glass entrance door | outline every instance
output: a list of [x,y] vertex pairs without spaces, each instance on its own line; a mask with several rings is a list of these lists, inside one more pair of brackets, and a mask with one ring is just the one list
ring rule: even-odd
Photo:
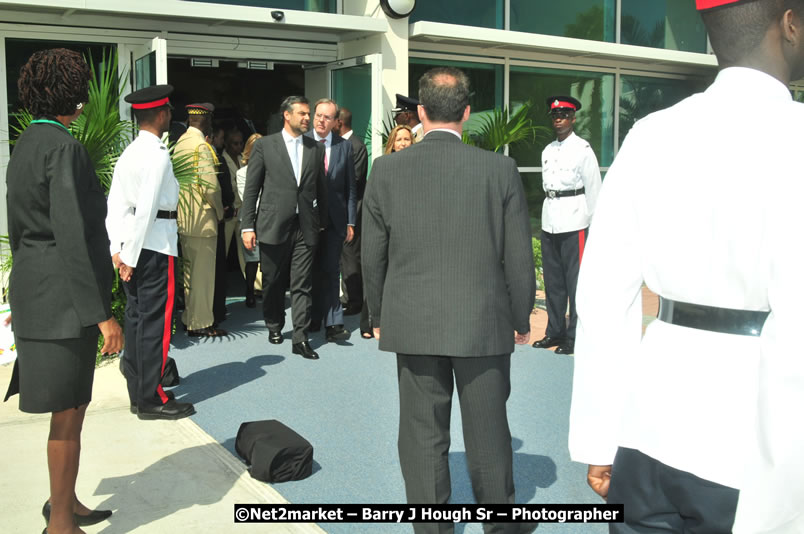
[[364,141],[371,156],[371,160],[382,155],[382,102],[381,57],[380,53],[337,62],[329,65],[331,98],[337,102],[340,106],[348,108],[352,113],[352,127],[355,135],[359,135]]
[[164,38],[156,37],[149,42],[143,45],[132,48],[133,91],[153,85],[168,83],[167,78],[167,42]]
[[327,96],[337,102],[339,106],[348,108],[352,113],[352,127],[356,135],[363,139],[369,152],[371,160],[382,155],[382,89],[381,77],[382,67],[380,53],[337,61],[323,66],[307,70],[305,74],[305,92],[313,102],[321,96]]

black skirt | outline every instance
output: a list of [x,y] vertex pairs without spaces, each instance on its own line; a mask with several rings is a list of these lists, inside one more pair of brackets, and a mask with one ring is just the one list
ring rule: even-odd
[[89,402],[91,398],[97,349],[98,328],[86,328],[82,338],[49,340],[39,340],[16,337],[17,358],[12,377],[5,400],[19,392],[19,409],[24,412],[31,413],[57,412],[78,407]]

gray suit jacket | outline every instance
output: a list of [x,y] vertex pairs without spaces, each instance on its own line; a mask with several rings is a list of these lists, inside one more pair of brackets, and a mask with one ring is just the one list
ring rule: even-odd
[[523,186],[514,161],[508,157],[465,145],[450,132],[431,132],[421,142],[399,152],[384,156],[374,162],[363,203],[362,255],[364,284],[373,324],[381,327],[380,349],[405,354],[460,356],[486,356],[512,353],[514,346],[514,331],[529,332],[529,317],[534,304],[535,280],[529,217]]
[[[303,135],[303,152],[300,184],[297,185],[292,166],[281,132],[261,138],[255,142],[248,164],[242,207],[242,228],[254,228],[259,242],[274,245],[286,242],[298,205],[298,216],[305,243],[309,246],[317,245],[320,229],[325,227],[327,219],[327,186],[324,171],[324,146]],[[260,198],[259,213],[256,208],[257,198]]]

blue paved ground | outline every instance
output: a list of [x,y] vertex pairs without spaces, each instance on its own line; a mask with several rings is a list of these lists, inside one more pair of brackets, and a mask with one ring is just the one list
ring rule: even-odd
[[[279,419],[313,443],[315,463],[313,475],[305,480],[274,485],[275,489],[293,503],[405,503],[396,447],[398,408],[395,356],[378,351],[376,340],[362,340],[356,332],[349,341],[338,344],[326,343],[321,332],[310,337],[322,359],[311,362],[291,353],[289,312],[284,344],[269,345],[259,309],[247,309],[239,297],[228,300],[229,318],[222,326],[231,332],[228,339],[195,340],[180,333],[174,335],[171,355],[176,359],[183,380],[174,391],[181,400],[195,403],[198,412],[192,419],[233,453],[237,429],[244,420]],[[569,462],[566,441],[571,386],[572,358],[522,345],[512,356],[512,392],[508,405],[513,440],[515,479],[518,503],[602,503],[585,485],[585,466]],[[453,411],[450,462],[454,503],[472,503],[473,499],[465,463],[465,455],[456,396]],[[370,532],[411,532],[410,526],[387,524],[324,524],[320,525],[329,532],[338,534]],[[536,532],[575,532],[594,534],[606,532],[604,525],[540,525]],[[455,532],[469,534],[483,532],[479,524],[459,525]],[[347,317],[347,329],[358,331],[357,317]]]

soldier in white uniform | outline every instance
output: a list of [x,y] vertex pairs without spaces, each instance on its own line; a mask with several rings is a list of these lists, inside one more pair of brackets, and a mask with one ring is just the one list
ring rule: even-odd
[[[792,101],[788,83],[804,76],[804,0],[696,0],[721,69],[712,85],[706,91],[640,120],[628,134],[603,186],[578,282],[578,328],[569,439],[571,459],[589,464],[588,483],[610,503],[624,503],[625,523],[611,526],[614,533],[659,532],[759,534],[804,533],[804,359],[800,334],[804,291],[801,246],[790,237],[799,223],[804,184],[801,150],[804,145],[804,106]],[[642,335],[642,283],[660,296],[659,316]],[[691,127],[703,119],[706,128]]]
[[193,404],[176,402],[170,393],[164,390],[161,383],[168,357],[174,305],[174,272],[177,253],[177,211],[179,185],[173,173],[170,156],[161,138],[169,127],[172,114],[168,97],[173,89],[170,85],[156,85],[132,93],[124,99],[131,104],[140,129],[138,136],[125,150],[116,164],[108,199],[107,230],[110,237],[110,250],[115,265],[119,270],[126,294],[124,374],[127,380],[131,409],[141,419],[177,419],[194,414]]
[[[575,304],[575,294],[579,270],[589,226],[601,183],[600,171],[596,157],[589,143],[574,133],[575,113],[581,109],[581,102],[570,96],[553,96],[546,100],[557,139],[547,146],[542,152],[542,180],[546,197],[543,203],[541,245],[548,320],[545,337],[532,345],[536,348],[557,347],[556,354],[573,354],[577,316]],[[570,315],[568,325],[565,318],[568,302]]]

